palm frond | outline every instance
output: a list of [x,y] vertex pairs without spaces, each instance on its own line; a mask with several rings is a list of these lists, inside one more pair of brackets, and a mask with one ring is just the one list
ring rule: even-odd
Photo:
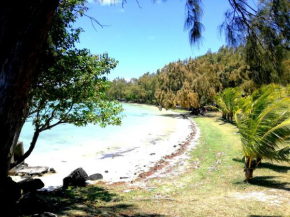
[[245,100],[243,107],[238,110],[235,115],[235,119],[240,132],[244,152],[246,156],[260,157],[275,160],[281,160],[288,161],[290,158],[289,152],[290,130],[290,102],[289,89],[276,85],[267,85],[254,92],[252,96]]

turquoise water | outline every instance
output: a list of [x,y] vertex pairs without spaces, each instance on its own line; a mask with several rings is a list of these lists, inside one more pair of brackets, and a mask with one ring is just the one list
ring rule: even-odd
[[[103,128],[93,125],[89,125],[85,127],[77,127],[68,124],[56,126],[50,130],[41,133],[37,143],[35,149],[25,162],[30,166],[47,166],[53,168],[57,171],[56,174],[40,177],[47,188],[54,188],[62,185],[62,180],[72,171],[77,168],[82,167],[89,175],[99,173],[103,175],[103,181],[114,182],[123,181],[122,177],[128,177],[128,181],[134,180],[140,173],[148,171],[152,167],[161,159],[172,154],[185,142],[192,131],[192,126],[190,121],[171,111],[160,111],[155,107],[142,106],[133,104],[122,104],[125,110],[122,115],[125,115],[121,126],[110,126]],[[24,143],[26,151],[33,135],[33,127],[29,121],[25,125],[20,138]]]
[[[65,124],[57,126],[49,130],[42,132],[39,137],[35,148],[33,154],[44,154],[52,153],[59,150],[68,149],[72,147],[91,145],[107,146],[114,145],[121,140],[125,140],[129,136],[134,136],[133,129],[137,131],[142,131],[142,127],[150,124],[154,118],[161,117],[161,115],[158,109],[154,107],[141,106],[129,104],[122,104],[124,109],[122,122],[122,126],[107,126],[106,128],[102,128],[97,125],[93,125],[91,124],[84,127],[77,127],[70,124]],[[21,133],[19,141],[23,141],[25,150],[27,150],[31,141],[34,132],[32,122],[26,122]]]

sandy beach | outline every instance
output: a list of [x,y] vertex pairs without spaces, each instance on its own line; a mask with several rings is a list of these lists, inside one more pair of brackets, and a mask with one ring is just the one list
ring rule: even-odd
[[[116,135],[114,144],[98,145],[83,144],[77,147],[63,149],[52,155],[32,155],[25,161],[30,166],[47,166],[56,170],[56,174],[50,174],[39,177],[45,184],[44,189],[51,190],[62,186],[62,179],[71,173],[75,169],[81,167],[90,175],[98,173],[103,175],[103,181],[108,183],[121,182],[119,181],[132,182],[142,174],[146,174],[151,169],[162,159],[175,153],[187,142],[187,149],[193,148],[197,142],[198,134],[192,131],[197,128],[192,121],[183,117],[179,114],[169,111],[160,111],[161,116],[157,116],[146,125],[135,127],[130,132],[125,135]],[[173,162],[173,158],[169,161]]]

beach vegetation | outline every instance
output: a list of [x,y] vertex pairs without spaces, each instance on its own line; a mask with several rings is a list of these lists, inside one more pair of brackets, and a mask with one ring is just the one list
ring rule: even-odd
[[[111,99],[119,99],[123,101],[152,104],[156,105],[160,108],[170,109],[180,107],[193,111],[205,106],[216,106],[216,99],[217,95],[222,96],[225,89],[230,88],[238,90],[245,96],[250,95],[263,84],[275,82],[282,85],[287,85],[290,81],[289,64],[290,52],[284,49],[283,60],[279,61],[279,66],[271,68],[270,76],[267,76],[267,79],[258,78],[261,73],[263,73],[264,68],[255,68],[247,60],[246,48],[242,46],[234,49],[226,46],[220,48],[218,52],[214,53],[209,50],[205,55],[195,58],[190,58],[169,63],[155,73],[150,74],[150,79],[146,86],[147,90],[145,92],[140,80],[149,75],[145,74],[139,78],[135,78],[128,81],[122,78],[118,78],[113,81],[108,93]],[[264,59],[262,61],[269,63],[270,60]],[[145,93],[150,93],[150,97]]]
[[233,117],[236,110],[238,109],[239,101],[241,99],[242,95],[242,93],[239,87],[235,87],[237,88],[227,88],[221,92],[217,94],[216,98],[216,102],[219,108],[219,109],[222,113],[222,118],[228,121],[234,122],[233,121]]
[[156,83],[157,83],[157,78],[155,74],[156,73],[150,73],[148,72],[143,75],[137,79],[133,78],[128,81],[126,79],[117,77],[110,82],[110,88],[108,91],[108,97],[111,99],[116,99],[120,101],[123,101],[139,103],[152,104],[156,104],[156,100],[154,96]]
[[[46,45],[46,51],[41,60],[41,65],[39,75],[37,81],[32,87],[29,94],[30,100],[26,107],[27,112],[23,119],[23,124],[26,119],[31,119],[34,126],[34,132],[32,140],[28,149],[19,159],[11,164],[10,168],[14,167],[25,160],[32,152],[36,144],[40,133],[46,130],[50,130],[60,124],[73,124],[76,126],[84,126],[88,124],[99,124],[102,128],[109,124],[113,125],[117,125],[121,124],[121,117],[117,115],[122,111],[121,105],[117,102],[108,99],[106,93],[109,87],[109,83],[106,76],[110,71],[116,67],[118,62],[107,54],[94,55],[87,49],[79,49],[75,48],[75,43],[79,40],[80,28],[73,28],[72,23],[87,10],[83,1],[69,1],[61,5],[55,16],[56,21],[53,25],[48,37]],[[79,13],[74,13],[73,7]]]
[[[0,32],[1,52],[0,64],[1,68],[0,85],[1,94],[0,101],[0,128],[2,137],[0,147],[0,183],[11,183],[7,177],[14,145],[17,141],[22,127],[33,102],[33,96],[29,95],[44,81],[40,80],[42,72],[54,71],[53,65],[61,68],[60,64],[66,62],[65,58],[80,53],[89,58],[84,62],[91,61],[96,57],[92,56],[84,50],[74,50],[65,43],[75,39],[80,29],[71,34],[61,30],[64,35],[53,35],[57,37],[49,37],[49,33],[53,23],[58,23],[58,17],[69,19],[61,23],[66,28],[70,28],[67,21],[75,15],[83,15],[86,10],[82,9],[86,1],[78,0],[66,0],[62,1],[56,0],[20,1],[16,3],[5,0],[0,10],[1,24]],[[228,0],[232,9],[226,13],[226,21],[222,26],[227,36],[229,44],[235,46],[248,42],[248,48],[254,48],[258,45],[271,52],[271,62],[281,57],[275,54],[283,54],[279,50],[289,49],[289,0],[261,0],[258,8],[253,8],[243,0]],[[201,19],[202,13],[201,0],[186,0],[186,16],[185,27],[189,32],[190,42],[195,44],[199,42],[202,37],[202,27]],[[198,77],[200,82],[192,83],[194,93],[199,94],[199,104],[201,105],[214,97],[214,92],[221,89],[219,83],[212,82],[211,77],[215,82],[216,74],[208,78]],[[178,89],[174,87],[161,86],[160,91],[161,100],[159,100],[160,106],[168,108],[177,105],[176,94],[182,88],[181,84],[186,82],[177,80]],[[9,205],[14,203],[13,199],[7,200],[8,191],[5,185],[1,185],[0,192],[2,205],[9,211],[13,210]],[[277,68],[277,64],[269,71],[258,68],[264,77],[276,81],[278,76],[271,76]],[[97,86],[101,91],[107,87],[104,79],[98,78],[92,79],[92,83],[99,82]],[[248,82],[242,84],[250,88],[252,83],[260,85],[251,76]],[[257,54],[257,61],[270,55],[259,55],[259,49],[250,49]],[[65,85],[55,85],[56,89],[65,87]],[[65,5],[69,6],[65,12],[61,13]],[[39,124],[40,119],[36,118],[34,123]],[[57,41],[66,46],[57,46]],[[252,76],[256,75],[258,71],[252,71]],[[203,88],[200,81],[208,85]],[[103,99],[104,95],[100,94],[98,99]],[[69,98],[68,103],[72,107],[72,102]],[[285,74],[277,73],[282,78]],[[56,108],[63,108],[56,103]],[[193,101],[189,103],[184,105],[193,105]],[[84,56],[75,55],[80,59]],[[279,59],[278,66],[283,60]],[[73,15],[67,17],[65,13]],[[74,7],[79,4],[81,8]],[[184,97],[185,100],[193,98]],[[54,102],[61,101],[56,98]],[[45,121],[51,119],[44,117]],[[59,54],[64,54],[55,59]],[[209,69],[215,69],[216,65]],[[227,83],[226,78],[222,81]],[[48,55],[48,51],[53,51]],[[171,81],[166,83],[171,85]],[[192,95],[192,91],[187,92]],[[206,92],[206,94],[199,93]]]
[[243,106],[235,112],[235,121],[238,127],[244,154],[245,164],[245,171],[246,181],[251,181],[253,177],[253,172],[261,163],[262,159],[268,159],[274,161],[286,161],[290,162],[290,148],[289,144],[290,138],[290,110],[289,103],[290,105],[289,87],[284,87],[277,85],[268,85],[262,87],[254,92],[252,95],[247,97],[243,102]]
[[15,163],[11,164],[11,168],[24,161],[32,152],[36,144],[40,133],[46,130],[50,130],[60,124],[72,124],[80,127],[89,124],[98,124],[102,127],[109,125],[121,125],[121,119],[120,112],[123,110],[121,105],[117,102],[108,100],[106,92],[109,87],[109,83],[104,75],[116,66],[117,62],[112,58],[102,55],[92,55],[86,50],[79,50],[77,51],[70,51],[60,59],[48,73],[44,72],[39,77],[40,81],[33,89],[31,93],[33,97],[32,98],[27,119],[31,119],[34,126],[34,134],[28,150]]
[[[147,178],[131,183],[125,183],[105,184],[101,182],[82,188],[71,187],[64,192],[60,191],[50,192],[37,192],[51,206],[49,211],[61,216],[74,216],[78,215],[87,216],[153,216],[180,216],[184,217],[193,216],[239,216],[244,217],[251,216],[290,216],[290,210],[288,205],[290,200],[289,189],[290,189],[289,178],[290,165],[286,162],[275,162],[265,159],[256,172],[256,176],[251,185],[242,181],[244,162],[241,157],[243,153],[240,136],[236,126],[222,120],[220,112],[210,112],[203,116],[194,116],[194,120],[200,130],[200,136],[197,146],[189,153],[190,159],[186,160],[182,159],[176,166],[166,171],[167,175],[161,177]],[[190,115],[190,111],[176,110],[183,114]]]
[[[73,14],[84,15],[86,11],[73,6],[77,5],[84,6],[85,2],[81,0],[51,1],[43,0],[38,2],[18,4],[16,9],[8,0],[3,6],[1,12],[1,16],[5,20],[5,24],[1,30],[1,43],[6,46],[2,50],[3,56],[0,63],[2,69],[3,76],[1,76],[1,95],[0,108],[1,128],[3,135],[1,146],[1,160],[0,173],[1,177],[6,178],[9,168],[9,161],[13,147],[23,124],[23,120],[27,111],[26,107],[29,100],[29,93],[32,85],[35,84],[40,73],[41,59],[46,50],[46,45],[49,31],[58,13],[62,9],[64,5],[68,5],[71,11],[76,12]],[[251,44],[256,45],[258,42],[265,41],[267,45],[275,44],[276,40],[280,39],[282,47],[287,47],[289,40],[289,2],[286,0],[261,0],[258,8],[252,8],[246,1],[232,0],[228,0],[231,10],[227,11],[225,15],[226,20],[222,26],[227,36],[229,44],[236,46],[240,44],[244,44],[245,39],[251,39]],[[202,0],[188,0],[186,3],[186,10],[185,29],[189,30],[189,36],[191,44],[197,44],[201,41],[203,26],[201,21],[202,15]],[[59,41],[66,39],[62,37],[59,37]],[[260,31],[266,34],[257,35]],[[263,10],[268,7],[271,10]],[[259,49],[251,49],[255,52]],[[26,17],[28,13],[31,17]],[[274,46],[268,46],[269,49]],[[13,28],[17,26],[20,28]]]

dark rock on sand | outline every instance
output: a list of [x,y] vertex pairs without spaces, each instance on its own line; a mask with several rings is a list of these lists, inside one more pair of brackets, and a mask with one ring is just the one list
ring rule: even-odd
[[24,193],[29,192],[37,191],[37,190],[42,188],[44,187],[44,183],[39,179],[36,179],[28,178],[18,182],[17,184],[19,188],[23,190]]
[[90,175],[88,179],[91,180],[96,180],[103,179],[103,175],[98,173]]
[[89,178],[87,174],[83,169],[84,168],[77,168],[77,169],[70,173],[70,175],[64,178],[63,181],[63,188],[67,188],[69,186],[85,186],[85,181]]

